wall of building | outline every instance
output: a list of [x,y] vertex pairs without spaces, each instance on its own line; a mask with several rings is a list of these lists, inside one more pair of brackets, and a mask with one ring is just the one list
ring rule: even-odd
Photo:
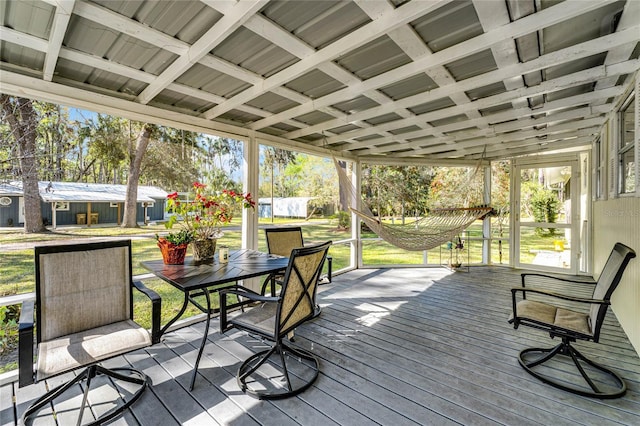
[[19,226],[19,197],[15,196],[8,196],[13,201],[8,206],[0,205],[0,227]]
[[[640,257],[640,197],[626,197],[611,200],[595,202],[593,212],[593,234],[594,268],[597,274],[601,271],[615,242],[621,242],[633,248]],[[640,355],[640,258],[637,257],[631,261],[624,275],[621,283],[612,298],[612,308],[622,326],[636,350]]]
[[[87,202],[70,202],[68,210],[60,210],[56,212],[56,225],[60,226],[77,224],[77,214],[87,214]],[[24,226],[23,222],[19,221],[19,197],[13,195],[11,198],[13,202],[8,206],[0,206],[0,227],[5,227],[10,226],[19,227]],[[103,224],[116,224],[118,221],[118,208],[107,202],[93,202],[91,208],[93,214],[98,213],[98,223]],[[160,221],[164,220],[164,209],[165,199],[160,200],[156,200],[153,206],[147,208],[146,212],[150,221]],[[48,225],[53,225],[53,219],[51,203],[45,202],[41,202],[41,212],[43,220]],[[144,223],[145,217],[145,210],[141,203],[137,203],[137,209],[136,218],[139,223]],[[124,203],[121,203],[121,215],[124,208]],[[9,218],[13,224],[9,225]]]
[[[598,158],[597,143],[594,147],[595,169],[594,185],[603,189],[599,194],[596,190],[594,198],[599,198],[593,202],[592,242],[593,252],[593,269],[596,276],[600,273],[614,244],[621,242],[633,248],[640,257],[640,165],[640,82],[640,73],[636,73],[635,77],[630,77],[626,93],[621,99],[625,99],[635,91],[635,125],[633,130],[635,146],[635,193],[619,194],[618,146],[623,132],[619,113],[622,103],[615,106],[600,134],[602,147]],[[618,288],[612,297],[612,309],[636,350],[640,355],[640,258],[637,257],[631,261]]]

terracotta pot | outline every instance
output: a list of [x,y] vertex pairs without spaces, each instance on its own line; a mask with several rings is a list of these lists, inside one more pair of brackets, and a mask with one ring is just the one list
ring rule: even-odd
[[173,265],[184,264],[185,255],[188,247],[188,243],[176,245],[170,242],[163,238],[158,238],[157,244],[161,251],[164,263],[166,264]]
[[193,257],[195,261],[200,261],[210,259],[214,257],[216,247],[217,239],[205,239],[195,240],[192,245]]

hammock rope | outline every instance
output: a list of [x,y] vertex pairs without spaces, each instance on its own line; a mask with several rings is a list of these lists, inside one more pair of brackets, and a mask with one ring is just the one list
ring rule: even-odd
[[382,222],[377,218],[366,214],[353,208],[349,209],[354,213],[374,232],[381,238],[394,246],[411,251],[431,250],[449,241],[474,222],[492,211],[492,207],[475,207],[473,208],[453,208],[438,212],[432,211],[429,215],[412,222],[401,225],[396,225]]
[[[392,224],[383,222],[377,217],[363,204],[362,211],[349,206],[349,210],[355,214],[374,232],[385,241],[397,247],[410,251],[417,251],[430,250],[450,241],[463,230],[479,219],[494,211],[491,207],[483,206],[464,208],[452,208],[432,210],[428,215],[401,225]],[[350,204],[356,200],[355,188],[335,157],[334,162],[338,175],[340,187],[349,195]]]

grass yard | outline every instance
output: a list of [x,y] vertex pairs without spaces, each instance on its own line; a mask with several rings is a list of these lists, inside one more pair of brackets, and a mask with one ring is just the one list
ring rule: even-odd
[[[132,237],[133,275],[148,273],[139,265],[141,261],[160,258],[160,252],[156,245],[155,234],[168,232],[162,224],[132,229],[124,229],[113,226],[77,227],[60,228],[54,232],[38,234],[25,234],[21,231],[0,231],[0,296],[4,296],[32,292],[35,288],[34,279],[33,248],[17,248],[14,243],[22,243],[31,247],[36,242],[94,237]],[[303,222],[303,236],[306,244],[330,240],[335,241],[329,252],[333,259],[333,272],[350,265],[350,243],[335,244],[335,242],[350,239],[350,231],[337,229],[335,220],[313,220]],[[424,253],[399,249],[379,239],[372,232],[363,232],[363,261],[365,266],[390,265],[424,265]],[[162,324],[166,322],[178,312],[183,302],[183,294],[160,279],[147,279],[144,283],[162,296]],[[470,227],[462,236],[465,247],[459,254],[459,260],[464,264],[480,264],[482,259],[482,228],[479,222]],[[553,250],[555,241],[563,236],[540,236],[532,228],[522,235],[522,249],[521,262],[531,262],[538,250]],[[135,292],[135,319],[145,327],[150,327],[150,304],[144,296]],[[224,229],[225,234],[217,243],[232,248],[239,248],[241,236],[238,222]],[[498,240],[492,240],[492,263],[509,264],[509,229],[505,230],[502,247],[502,263],[499,257]],[[448,264],[450,253],[455,260],[454,254],[444,245],[428,252],[427,264],[432,265]],[[261,219],[260,227],[292,224],[293,220],[277,219],[273,222]],[[15,344],[15,339],[6,336],[13,332],[3,329],[0,337],[5,336],[4,343],[0,341],[0,356],[6,343]],[[1,325],[6,325],[18,311],[13,308],[13,313],[2,311]],[[5,362],[0,357],[0,372],[15,368],[15,363]],[[258,248],[262,251],[267,251],[264,232],[260,232]],[[190,305],[182,318],[201,313],[194,306]],[[218,307],[217,295],[213,296],[212,305]]]
[[[55,231],[38,234],[24,234],[21,229],[0,231],[0,296],[5,296],[33,292],[35,288],[33,245],[44,241],[82,239],[92,237],[132,237],[132,258],[134,275],[148,273],[139,263],[145,260],[160,258],[160,252],[156,245],[155,233],[162,234],[168,232],[162,224],[133,229],[124,229],[112,226],[74,227],[59,228]],[[0,373],[17,368],[14,354],[17,330],[16,323],[19,312],[18,308],[0,310]],[[183,302],[183,293],[159,279],[149,279],[144,282],[162,297],[162,324],[177,314]],[[350,237],[349,231],[337,230],[333,222],[325,220],[312,220],[304,223],[303,234],[306,244],[330,240],[337,241]],[[151,314],[150,303],[147,298],[138,292],[134,292],[134,319],[147,328],[151,326]],[[217,243],[232,248],[240,247],[241,234],[238,223],[232,223],[230,227],[224,229],[225,234]],[[334,245],[331,250],[334,271],[349,265],[349,245]],[[193,305],[189,305],[182,318],[186,318],[200,313]],[[267,250],[264,232],[259,233],[259,249],[263,251]],[[291,220],[276,219],[272,226],[290,224]],[[212,307],[219,307],[217,295],[212,295]],[[271,220],[260,222],[260,226],[271,226]]]

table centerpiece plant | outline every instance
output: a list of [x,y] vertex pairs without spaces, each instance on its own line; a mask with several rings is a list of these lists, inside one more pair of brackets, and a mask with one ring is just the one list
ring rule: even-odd
[[191,238],[194,260],[198,261],[214,257],[217,239],[222,237],[223,233],[220,228],[230,223],[235,213],[241,208],[256,208],[250,193],[244,194],[231,190],[211,191],[206,185],[199,182],[194,182],[191,192],[186,200],[181,200],[177,192],[172,193],[167,196],[166,211],[174,213],[165,224],[167,229],[172,229],[175,224],[179,225],[182,229],[190,234]]
[[193,239],[192,233],[184,229],[178,232],[174,232],[163,236],[156,235],[157,244],[161,251],[163,258],[164,264],[183,264],[188,245]]

